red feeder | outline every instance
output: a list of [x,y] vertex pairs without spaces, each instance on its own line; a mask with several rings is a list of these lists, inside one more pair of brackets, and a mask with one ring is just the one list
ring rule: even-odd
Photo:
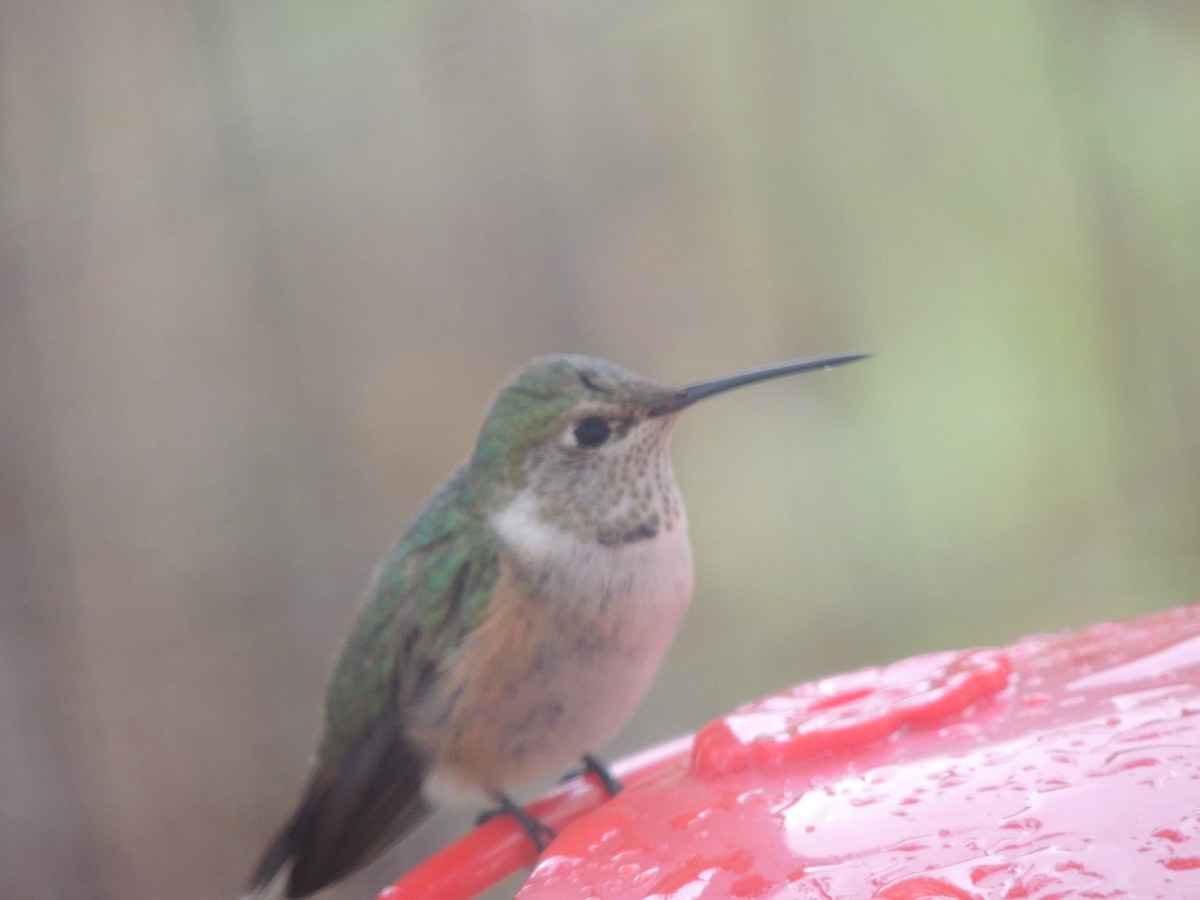
[[[591,780],[575,780],[530,806],[531,812],[560,831],[519,893],[520,900],[698,900],[702,898],[878,898],[882,900],[932,900],[936,898],[1200,898],[1200,715],[1200,605],[1071,632],[1025,639],[1005,649],[933,654],[824,679],[761,699],[706,725],[698,733],[625,760],[614,768],[627,790],[609,800]],[[471,897],[532,860],[532,847],[515,824],[499,816],[425,862],[380,895],[380,900]]]

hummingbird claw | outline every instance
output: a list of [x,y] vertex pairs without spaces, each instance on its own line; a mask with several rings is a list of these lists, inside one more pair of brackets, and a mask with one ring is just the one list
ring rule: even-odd
[[594,774],[610,797],[615,796],[623,790],[623,785],[608,769],[600,760],[591,754],[584,754],[582,758],[584,765],[584,773],[590,773]]
[[602,788],[611,798],[623,790],[623,785],[608,769],[604,763],[591,754],[585,754],[581,757],[583,764],[581,768],[570,770],[559,779],[559,783],[565,783],[574,779],[585,777],[589,774],[594,774],[599,782]]
[[557,832],[552,828],[536,818],[505,794],[501,793],[495,796],[499,804],[498,808],[482,812],[476,820],[476,827],[503,813],[510,815],[518,821],[537,849],[539,855],[545,851],[551,841],[557,836]]

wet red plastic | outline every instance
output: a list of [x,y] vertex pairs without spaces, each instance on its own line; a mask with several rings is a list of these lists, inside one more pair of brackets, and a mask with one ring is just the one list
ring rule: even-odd
[[1200,898],[1200,607],[1193,606],[1059,635],[1029,638],[1001,651],[938,654],[821,681],[761,700],[707,726],[698,734],[687,770],[624,793],[565,829],[547,851],[518,896],[523,900],[764,897],[911,900],[935,898]]
[[846,753],[885,738],[907,728],[930,727],[1005,689],[1012,668],[1005,654],[991,649],[915,657],[884,669],[866,669],[796,688],[755,702],[709,724],[696,735],[692,758],[692,772],[701,778],[712,779],[752,768],[766,769],[830,754]]
[[[949,898],[1200,898],[1200,653],[1200,606],[1191,606],[1067,633],[1028,638],[1004,649],[935,654],[825,679],[765,698],[706,725],[695,737],[660,746],[616,765],[627,790],[609,801],[589,779],[566,784],[529,808],[561,831],[518,894],[520,900],[864,897],[885,900]],[[512,821],[500,816],[434,857],[381,895],[381,900],[416,897],[467,898],[533,860],[530,844]]]

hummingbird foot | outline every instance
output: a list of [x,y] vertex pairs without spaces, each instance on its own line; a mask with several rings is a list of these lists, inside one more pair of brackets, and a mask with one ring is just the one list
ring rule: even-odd
[[552,828],[539,820],[510,798],[507,794],[500,793],[495,796],[499,804],[498,808],[482,812],[476,820],[476,827],[501,814],[508,814],[518,821],[537,849],[539,854],[545,851],[551,841],[557,836],[557,832]]
[[619,781],[600,760],[591,754],[584,754],[582,758],[584,765],[584,774],[590,773],[594,774],[610,797],[615,796],[623,789],[623,785]]

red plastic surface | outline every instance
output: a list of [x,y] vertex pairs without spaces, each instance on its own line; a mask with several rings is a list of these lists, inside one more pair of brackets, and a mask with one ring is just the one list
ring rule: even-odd
[[687,771],[620,795],[562,831],[519,894],[521,900],[584,898],[882,898],[1200,898],[1200,658],[1200,607],[1188,607],[1066,634],[1026,639],[1004,650],[932,655],[829,679],[756,702],[701,729]]
[[757,767],[761,769],[802,762],[824,754],[850,752],[909,728],[918,728],[940,723],[948,716],[966,712],[970,706],[1006,688],[1011,668],[1007,656],[997,650],[979,650],[916,657],[883,669],[867,669],[815,683],[806,684],[756,702],[709,724],[696,735],[692,758],[692,772],[707,780]]
[[[1073,632],[1025,639],[1005,649],[936,654],[829,678],[762,699],[705,726],[695,737],[660,746],[614,766],[627,785],[623,793],[608,801],[590,780],[576,779],[531,806],[531,812],[561,830],[518,895],[523,900],[872,897],[881,900],[931,900],[935,898],[1200,898],[1200,715],[1200,607],[1193,606]],[[532,846],[509,817],[498,817],[426,862],[381,895],[381,899],[470,897],[532,860]]]

